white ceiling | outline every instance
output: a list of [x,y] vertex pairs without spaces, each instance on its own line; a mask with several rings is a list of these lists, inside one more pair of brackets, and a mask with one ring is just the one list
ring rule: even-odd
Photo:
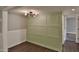
[[75,10],[76,8],[75,12],[78,13],[79,13],[79,6],[25,6],[23,7],[17,7],[10,10],[9,11],[14,13],[23,14],[25,14],[23,12],[24,10],[33,9],[45,12],[51,12],[60,11],[64,12],[65,11],[72,12],[73,7]]

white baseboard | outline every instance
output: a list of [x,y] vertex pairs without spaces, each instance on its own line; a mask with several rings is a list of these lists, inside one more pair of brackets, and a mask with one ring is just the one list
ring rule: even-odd
[[[26,40],[28,41],[26,42],[28,42],[39,45],[43,47],[45,47],[52,50],[56,50],[57,52],[57,49],[55,48],[50,47],[42,44],[35,42]],[[60,50],[59,52],[61,52]]]
[[18,42],[15,44],[13,44],[7,47],[9,48],[13,47],[24,42],[26,42],[26,40]]

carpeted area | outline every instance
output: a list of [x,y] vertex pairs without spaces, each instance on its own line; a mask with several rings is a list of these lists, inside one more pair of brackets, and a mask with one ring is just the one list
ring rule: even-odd
[[29,42],[24,42],[18,45],[8,49],[9,52],[56,52],[56,51],[43,47]]

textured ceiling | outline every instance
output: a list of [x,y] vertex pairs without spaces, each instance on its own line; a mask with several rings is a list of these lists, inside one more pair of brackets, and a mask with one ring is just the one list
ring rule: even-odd
[[29,9],[33,9],[38,10],[41,12],[50,12],[61,11],[67,13],[72,13],[70,14],[74,13],[72,11],[73,8],[77,10],[73,11],[78,14],[79,14],[79,6],[13,6],[15,7],[11,6],[0,6],[0,10],[2,10],[6,9],[10,12],[15,13],[22,15],[24,15],[25,12],[21,12],[24,11],[25,9],[25,11]]
[[26,6],[22,7],[17,7],[11,10],[13,11],[16,10],[14,11],[18,10],[22,10],[27,9],[25,10],[30,9],[35,9],[47,11],[47,10],[50,11],[58,11],[62,10],[60,11],[71,9],[73,8],[78,9],[79,7],[77,6]]
[[65,11],[72,12],[72,9],[75,8],[77,10],[74,12],[79,13],[79,6],[23,6],[19,7],[15,6],[17,7],[10,10],[8,11],[11,12],[20,14],[24,14],[24,13],[20,11],[31,9],[35,9],[38,10],[42,12],[42,11],[45,12],[51,12],[60,11],[64,12]]

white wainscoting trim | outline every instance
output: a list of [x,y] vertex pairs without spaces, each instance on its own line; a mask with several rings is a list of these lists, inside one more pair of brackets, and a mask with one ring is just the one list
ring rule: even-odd
[[20,30],[16,30],[8,31],[8,48],[15,46],[21,43],[26,41],[26,29],[22,29]]

